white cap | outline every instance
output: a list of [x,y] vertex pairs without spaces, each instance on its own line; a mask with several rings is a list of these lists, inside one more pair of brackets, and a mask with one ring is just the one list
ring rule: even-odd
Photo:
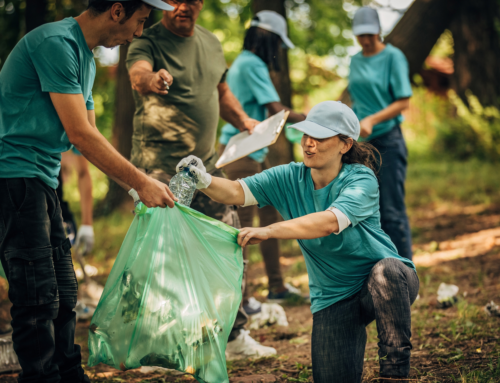
[[367,34],[375,35],[380,33],[381,29],[379,18],[377,10],[370,7],[360,7],[356,12],[353,19],[353,23],[352,30],[354,35],[357,36]]
[[285,18],[281,15],[274,11],[265,10],[257,13],[256,15],[260,20],[252,20],[250,25],[254,27],[258,27],[265,30],[272,32],[280,36],[282,40],[288,48],[292,49],[296,47],[287,36],[287,24]]

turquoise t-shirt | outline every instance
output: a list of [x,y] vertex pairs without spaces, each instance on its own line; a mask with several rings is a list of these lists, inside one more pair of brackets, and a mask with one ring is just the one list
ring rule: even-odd
[[18,177],[39,178],[52,188],[56,189],[58,184],[57,177],[60,170],[61,153],[71,149],[71,144],[50,98],[49,92],[71,94],[83,94],[87,109],[91,111],[94,107],[91,90],[94,82],[96,69],[93,54],[87,45],[79,25],[72,17],[60,21],[43,25],[24,36],[10,53],[0,73],[0,178],[14,178]]
[[[268,67],[261,58],[249,51],[245,50],[234,61],[227,74],[226,81],[229,87],[241,104],[248,116],[259,121],[264,121],[267,117],[267,110],[265,105],[274,102],[280,102],[279,96],[271,80]],[[222,144],[227,145],[231,137],[241,132],[231,124],[227,124],[223,127],[219,142]],[[249,157],[260,163],[264,161],[268,152],[268,148],[264,148],[249,155]]]
[[[413,94],[409,77],[409,68],[407,60],[404,54],[397,48],[388,43],[383,51],[373,56],[366,57],[360,52],[353,56],[351,60],[348,89],[353,103],[352,108],[359,120],[378,112],[384,109],[398,99],[409,97]],[[366,139],[369,140],[389,132],[395,125],[403,121],[402,115],[399,115],[394,118],[383,122],[374,126],[372,134]]]
[[379,188],[375,174],[366,166],[355,164],[344,164],[338,176],[328,186],[315,191],[310,169],[302,163],[291,163],[287,165],[278,166],[264,171],[254,176],[243,178],[261,207],[271,205],[275,207],[286,221],[313,213],[322,212],[331,207],[336,207],[348,217],[352,224],[338,235],[333,234],[321,238],[298,241],[304,256],[308,272],[311,301],[311,311],[315,313],[355,294],[360,290],[373,267],[379,261],[386,258],[397,258],[413,269],[414,265],[410,260],[400,257],[394,245],[387,234],[381,229],[379,207]]

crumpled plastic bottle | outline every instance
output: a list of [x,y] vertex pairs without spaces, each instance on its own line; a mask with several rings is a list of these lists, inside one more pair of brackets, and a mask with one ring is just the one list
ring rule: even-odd
[[178,202],[186,206],[190,206],[196,189],[196,183],[194,178],[191,174],[188,167],[186,167],[175,175],[170,182],[169,187],[172,192],[179,200]]

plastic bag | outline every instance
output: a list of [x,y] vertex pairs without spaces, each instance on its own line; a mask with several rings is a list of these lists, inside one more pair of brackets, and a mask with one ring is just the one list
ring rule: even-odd
[[5,280],[6,278],[6,277],[1,261],[0,264],[0,277],[4,278]]
[[242,249],[237,243],[238,230],[177,203],[174,208],[155,208],[145,209],[141,203],[136,208],[137,214],[128,231],[107,281],[104,291],[92,320],[89,333],[89,366],[94,366],[101,362],[121,370],[149,366],[156,366],[178,370],[191,374],[200,382],[213,383],[228,382],[225,353],[228,338],[242,298],[241,285],[243,274],[243,264]]

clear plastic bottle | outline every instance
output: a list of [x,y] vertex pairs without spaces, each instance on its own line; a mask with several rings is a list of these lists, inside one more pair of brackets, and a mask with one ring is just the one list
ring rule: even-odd
[[184,168],[183,170],[178,173],[172,178],[170,182],[169,187],[172,192],[179,200],[178,202],[186,206],[190,206],[193,198],[194,193],[196,190],[196,183],[193,177],[190,173],[188,168]]

